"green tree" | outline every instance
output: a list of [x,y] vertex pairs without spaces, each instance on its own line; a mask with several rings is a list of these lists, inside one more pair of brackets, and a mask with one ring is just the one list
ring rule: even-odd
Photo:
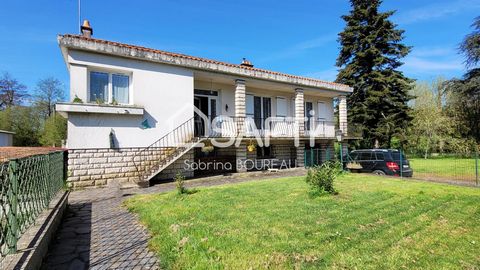
[[412,90],[412,95],[416,97],[411,102],[413,111],[412,114],[413,117],[412,124],[408,130],[408,149],[412,152],[421,153],[426,159],[433,151],[443,152],[447,144],[453,137],[454,132],[452,119],[445,114],[443,107],[444,94],[443,85],[443,80],[440,78],[431,83],[417,82]]
[[413,81],[405,76],[397,69],[403,64],[400,60],[410,52],[410,48],[402,43],[404,31],[397,29],[397,25],[388,19],[395,13],[393,11],[379,12],[382,0],[351,0],[352,9],[349,15],[342,16],[346,23],[344,31],[339,34],[339,41],[341,45],[341,50],[336,63],[340,70],[336,81],[353,86],[354,92],[348,97],[348,114],[349,122],[363,125],[363,135],[364,139],[361,143],[361,147],[371,147],[378,146],[389,147],[393,137],[403,138],[406,129],[411,119],[410,110],[407,104],[411,97],[409,93]]
[[61,147],[64,139],[65,141],[67,134],[67,120],[59,114],[54,113],[45,121],[42,133],[40,139],[40,143],[44,146]]
[[12,114],[12,108],[10,107],[3,110],[0,110],[0,130],[13,131],[13,127],[12,120],[13,119]]
[[0,79],[0,110],[17,105],[21,105],[25,98],[28,97],[26,90],[26,86],[22,84],[12,77],[9,73],[5,72]]
[[38,82],[35,91],[35,105],[39,107],[41,113],[44,118],[45,119],[49,117],[53,114],[54,110],[54,104],[64,99],[64,89],[63,85],[60,80],[53,77],[49,77],[44,79],[43,79]]
[[471,69],[460,79],[453,79],[449,81],[446,87],[449,101],[448,106],[448,112],[455,120],[457,124],[456,127],[458,131],[463,137],[474,139],[480,145],[480,68],[478,68],[480,61],[480,17],[477,17],[472,25],[474,29],[472,33],[466,36],[460,46],[460,52],[464,54],[466,67]]
[[468,69],[478,65],[480,62],[480,16],[474,19],[474,23],[472,24],[472,28],[475,28],[473,32],[465,37],[463,41],[460,45],[460,51],[464,54],[465,58],[465,63]]
[[447,85],[448,99],[448,107],[447,107],[449,115],[455,119],[458,132],[464,137],[473,139],[480,144],[480,69],[474,69],[465,74],[463,79],[454,79],[449,81]]
[[36,107],[20,106],[11,107],[12,113],[12,131],[15,132],[14,141],[14,146],[39,146],[39,136],[41,129],[41,123],[39,113]]

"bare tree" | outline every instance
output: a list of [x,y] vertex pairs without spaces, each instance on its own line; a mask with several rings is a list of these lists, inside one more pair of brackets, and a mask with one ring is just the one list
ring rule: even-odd
[[50,77],[43,79],[38,82],[35,91],[35,103],[39,108],[44,118],[47,118],[51,116],[54,110],[54,106],[56,102],[62,101],[64,98],[64,89],[63,85],[61,81],[53,77]]
[[0,110],[11,107],[16,105],[20,105],[28,95],[26,90],[26,86],[20,83],[9,74],[10,73],[5,72],[0,79]]

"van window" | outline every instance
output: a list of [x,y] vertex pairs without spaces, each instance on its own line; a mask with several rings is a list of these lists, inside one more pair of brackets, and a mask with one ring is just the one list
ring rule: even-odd
[[376,160],[381,160],[381,161],[385,160],[385,158],[384,153],[377,152],[376,155]]
[[372,152],[362,152],[361,154],[360,152],[359,159],[360,160],[372,160]]
[[[391,153],[393,160],[399,161],[400,159],[400,152],[393,152]],[[404,155],[402,153],[402,160],[405,160],[406,159]]]

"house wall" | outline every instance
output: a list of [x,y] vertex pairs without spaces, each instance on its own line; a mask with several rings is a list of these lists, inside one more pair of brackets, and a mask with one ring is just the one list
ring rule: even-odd
[[13,134],[0,132],[0,147],[8,146],[12,146],[13,144]]
[[[144,107],[145,112],[143,116],[96,114],[88,114],[84,113],[78,114],[70,113],[69,115],[67,147],[72,149],[79,148],[110,148],[109,135],[113,129],[118,143],[117,147],[123,148],[147,146],[189,119],[193,117],[193,71],[177,67],[122,58],[77,51],[69,51],[68,60],[70,64],[70,95],[72,99],[77,96],[85,102],[88,100],[89,84],[89,71],[99,71],[118,72],[130,74],[130,100],[133,105]],[[146,119],[152,128],[148,129],[142,129],[141,123]]]
[[[139,178],[134,162],[135,154],[144,148],[105,149],[70,149],[68,152],[68,176],[67,181],[68,185],[76,188],[80,188],[92,186],[102,186],[112,182],[125,183],[133,183],[138,182]],[[185,159],[193,159],[193,149],[173,163],[156,176],[155,179],[171,179],[178,171],[182,171],[186,177],[192,177],[194,173],[183,171]]]

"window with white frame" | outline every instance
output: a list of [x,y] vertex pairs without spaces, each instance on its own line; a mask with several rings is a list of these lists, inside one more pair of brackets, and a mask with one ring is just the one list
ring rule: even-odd
[[277,103],[277,107],[276,105],[277,111],[277,117],[286,117],[287,115],[287,102],[285,98],[281,97],[277,97],[276,99]]
[[105,103],[130,104],[130,76],[123,74],[92,71],[90,73],[90,85],[89,102]]

